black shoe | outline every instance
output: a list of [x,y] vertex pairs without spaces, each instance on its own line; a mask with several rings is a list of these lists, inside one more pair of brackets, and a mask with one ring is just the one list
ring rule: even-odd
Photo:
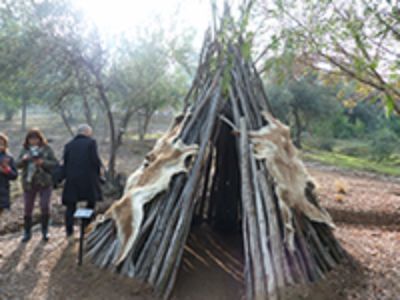
[[28,216],[25,216],[24,219],[24,235],[22,239],[23,244],[24,243],[28,242],[31,238],[31,233],[32,221],[32,217]]
[[42,237],[42,241],[47,242],[49,239],[48,229],[49,219],[49,215],[42,215],[41,217],[41,221]]
[[66,234],[67,239],[69,236],[73,236],[74,235],[74,231],[73,226],[71,230],[71,228],[66,228],[66,232],[65,230]]
[[31,234],[26,232],[25,231],[23,238],[22,237],[22,242],[24,243],[28,242],[31,238]]

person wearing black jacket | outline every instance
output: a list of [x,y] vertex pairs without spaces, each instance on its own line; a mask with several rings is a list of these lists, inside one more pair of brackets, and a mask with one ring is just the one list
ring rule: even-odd
[[10,209],[10,185],[9,181],[16,179],[18,175],[16,167],[14,161],[13,157],[9,154],[8,149],[8,139],[6,135],[0,133],[0,216],[4,209]]
[[77,134],[70,142],[65,145],[63,158],[64,162],[62,167],[62,171],[65,183],[62,195],[62,202],[66,207],[65,219],[66,233],[67,237],[71,237],[73,233],[74,215],[77,203],[81,201],[86,201],[88,208],[95,209],[96,202],[103,199],[100,184],[100,176],[102,163],[98,153],[96,141],[92,137],[92,128],[88,125],[84,124],[79,126]]

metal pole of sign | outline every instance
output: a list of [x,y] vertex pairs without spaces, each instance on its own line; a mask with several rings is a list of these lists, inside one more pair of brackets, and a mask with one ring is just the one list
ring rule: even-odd
[[83,258],[82,260],[83,254],[83,250],[84,232],[85,219],[82,218],[81,221],[80,231],[79,248],[79,252],[78,265],[81,266],[82,264]]
[[79,246],[78,261],[78,265],[81,266],[83,261],[83,252],[84,236],[84,232],[85,226],[90,220],[93,215],[93,209],[81,208],[80,208],[75,212],[74,216],[76,219],[80,219],[80,231]]

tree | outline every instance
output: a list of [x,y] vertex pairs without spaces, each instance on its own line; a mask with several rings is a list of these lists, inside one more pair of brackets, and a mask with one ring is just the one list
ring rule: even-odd
[[158,84],[147,94],[145,98],[142,98],[143,103],[137,111],[139,139],[143,140],[148,129],[151,119],[156,111],[163,108],[167,106],[171,106],[175,108],[181,104],[180,102],[184,95],[183,92],[185,89],[187,80],[187,76],[180,74],[177,71],[176,73],[164,76],[160,79]]
[[[12,36],[7,45],[13,48],[15,53],[23,53],[23,64],[19,62],[17,55],[12,56],[18,64],[17,69],[10,65],[6,46],[0,53],[0,64],[4,60],[10,72],[4,72],[5,78],[10,82],[15,79],[24,79],[23,87],[29,87],[29,98],[23,97],[24,102],[32,97],[39,99],[58,112],[71,134],[72,130],[68,120],[68,110],[74,107],[81,107],[84,117],[89,124],[94,124],[94,103],[97,111],[102,111],[108,123],[109,142],[108,175],[110,179],[114,179],[116,173],[115,168],[117,152],[122,142],[122,138],[132,116],[139,111],[144,113],[143,129],[147,128],[154,111],[160,107],[176,100],[175,85],[179,90],[180,83],[174,73],[183,74],[179,70],[183,68],[189,73],[190,63],[189,43],[176,43],[178,33],[155,27],[148,27],[144,33],[126,41],[117,41],[118,47],[103,38],[96,28],[85,20],[82,14],[67,1],[61,0],[26,1],[18,0],[7,2],[4,8],[4,22],[8,24],[9,32],[3,32],[5,37]],[[21,83],[16,90],[20,91]]]
[[132,117],[136,116],[138,123],[138,130],[141,141],[143,139],[151,119],[155,111],[168,105],[175,105],[182,94],[182,89],[189,84],[189,76],[183,73],[181,65],[175,62],[175,58],[171,58],[171,50],[166,44],[166,34],[163,29],[156,29],[152,31],[145,30],[137,34],[132,42],[123,38],[120,49],[119,56],[116,61],[117,65],[113,66],[110,77],[111,78],[110,91],[112,94],[113,100],[122,111],[119,126],[121,130],[118,140],[118,144],[122,143],[122,137]]
[[301,148],[302,144],[302,133],[311,129],[311,125],[317,123],[325,122],[339,111],[340,104],[336,98],[334,90],[323,86],[314,75],[309,75],[302,78],[296,79],[287,79],[281,83],[275,85],[271,84],[267,85],[268,95],[275,115],[293,128],[293,134],[294,142],[297,147]]
[[29,52],[30,47],[26,32],[24,31],[19,17],[15,17],[15,14],[10,3],[6,2],[0,7],[0,22],[1,26],[0,35],[0,82],[2,101],[3,106],[10,118],[15,109],[22,107],[22,116],[21,129],[26,130],[26,111],[28,104],[32,99],[31,93],[32,87],[30,78],[33,67],[29,63]]
[[18,110],[19,108],[19,104],[6,90],[7,87],[3,84],[0,83],[0,111],[2,111],[4,115],[4,120],[7,121],[11,121]]
[[[350,2],[323,0],[306,0],[301,2],[290,0],[276,0],[273,5],[260,2],[260,6],[266,16],[273,18],[275,22],[279,22],[279,27],[273,27],[275,40],[274,47],[279,50],[283,44],[290,44],[297,52],[296,61],[324,72],[329,76],[330,81],[344,78],[356,80],[359,85],[359,91],[366,95],[372,94],[377,98],[383,99],[389,112],[394,110],[400,114],[400,75],[398,71],[400,52],[400,16],[397,2],[373,0],[374,1],[359,0]],[[378,91],[378,95],[374,95],[374,91]],[[271,34],[271,30],[266,32]]]

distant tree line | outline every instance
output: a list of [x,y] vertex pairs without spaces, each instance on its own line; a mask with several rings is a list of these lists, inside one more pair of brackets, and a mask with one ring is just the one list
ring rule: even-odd
[[108,174],[112,179],[115,175],[115,165],[117,152],[123,141],[124,136],[131,121],[135,119],[138,129],[139,137],[143,139],[147,131],[151,118],[157,110],[168,106],[179,107],[184,94],[190,82],[196,59],[192,44],[194,31],[183,27],[180,32],[173,24],[162,23],[155,18],[137,28],[134,33],[117,36],[112,40],[104,38],[95,26],[86,20],[82,12],[76,9],[69,1],[59,0],[29,1],[4,1],[0,7],[0,106],[6,120],[11,120],[17,111],[22,110],[22,129],[26,128],[27,106],[33,104],[46,105],[59,114],[68,131],[73,134],[71,120],[82,120],[94,127],[100,126],[106,122],[110,145],[108,161]]

